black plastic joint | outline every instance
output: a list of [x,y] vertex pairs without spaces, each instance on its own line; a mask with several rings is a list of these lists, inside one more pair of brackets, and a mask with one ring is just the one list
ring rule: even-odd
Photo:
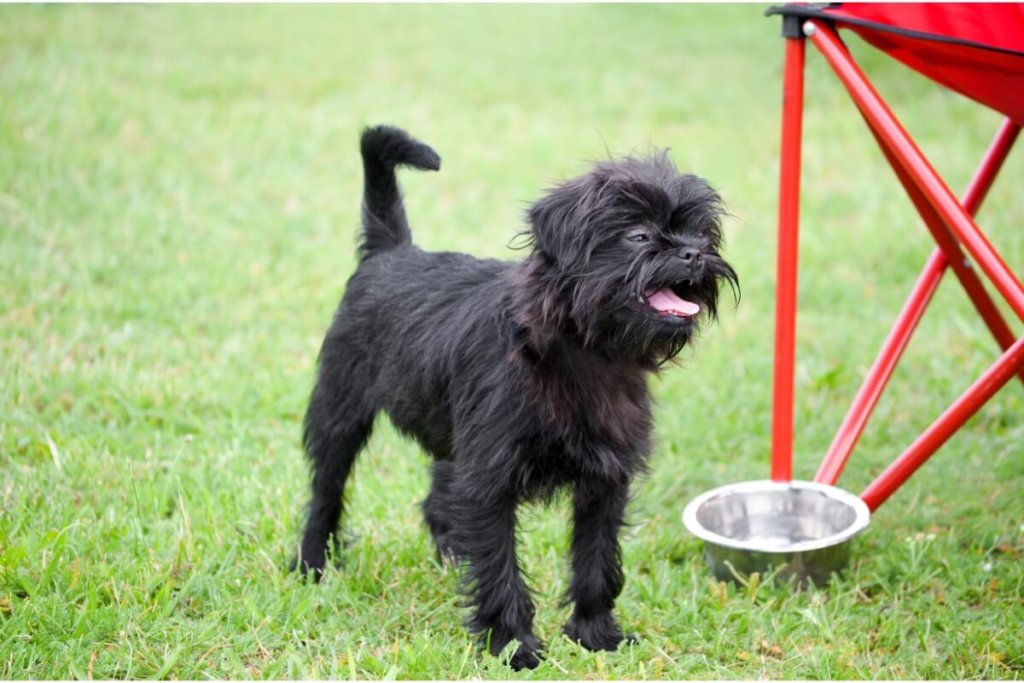
[[788,16],[783,16],[781,35],[785,38],[804,38],[803,28],[804,18],[790,15]]

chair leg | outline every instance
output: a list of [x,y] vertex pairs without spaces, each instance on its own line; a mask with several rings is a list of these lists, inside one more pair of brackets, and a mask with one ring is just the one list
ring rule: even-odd
[[776,302],[771,478],[776,481],[789,481],[792,477],[794,373],[797,293],[797,270],[799,205],[805,39],[801,37],[786,37],[783,95],[782,145],[780,164],[780,196]]

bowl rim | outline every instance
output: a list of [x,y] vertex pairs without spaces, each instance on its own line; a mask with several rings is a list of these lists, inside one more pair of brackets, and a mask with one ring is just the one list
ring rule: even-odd
[[[682,514],[682,520],[688,531],[705,542],[733,549],[782,555],[817,550],[840,544],[862,532],[869,524],[871,515],[870,510],[861,498],[841,488],[816,482],[797,480],[782,482],[770,480],[753,480],[720,486],[695,497],[685,508]],[[853,523],[845,529],[820,539],[798,542],[782,548],[776,545],[768,547],[758,544],[757,539],[741,541],[711,531],[698,521],[697,514],[699,509],[710,500],[729,494],[788,490],[799,490],[816,491],[853,509],[855,514]]]

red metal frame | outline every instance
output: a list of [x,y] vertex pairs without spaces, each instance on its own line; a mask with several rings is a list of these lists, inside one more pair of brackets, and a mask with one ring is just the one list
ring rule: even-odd
[[[947,267],[951,267],[1005,354],[909,447],[861,496],[872,510],[878,507],[1016,373],[1024,382],[1024,337],[1017,339],[995,305],[962,248],[961,243],[1020,319],[1024,320],[1024,288],[972,220],[1020,132],[1020,126],[1008,120],[1003,123],[961,201],[957,201],[850,56],[833,28],[814,19],[805,24],[807,34],[844,84],[911,199],[938,244],[888,335],[819,469],[815,481],[835,484]],[[772,446],[772,480],[791,479],[799,187],[800,145],[804,61],[803,38],[787,38],[780,180],[779,246]]]
[[[816,482],[834,485],[838,479],[869,418],[946,270],[950,265],[941,248],[936,248],[932,253],[868,373],[837,433],[815,477]],[[961,200],[966,211],[975,214],[1019,133],[1020,127],[1007,119],[1000,127],[979,168]],[[974,271],[962,266],[963,258],[956,260],[962,267],[956,271],[967,290],[976,292],[972,298],[996,339],[1005,352],[1014,342],[1013,334],[992,302]],[[1024,371],[1020,376],[1024,382]]]

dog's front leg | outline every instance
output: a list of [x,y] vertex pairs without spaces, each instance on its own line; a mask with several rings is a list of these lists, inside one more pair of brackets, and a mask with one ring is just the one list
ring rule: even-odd
[[509,663],[514,669],[535,668],[540,662],[542,643],[532,632],[534,606],[519,568],[515,550],[515,500],[511,495],[482,499],[468,491],[454,492],[452,526],[455,549],[460,558],[468,562],[467,588],[473,613],[466,626],[483,637],[492,655],[498,655],[513,638],[520,642]]
[[574,492],[573,507],[574,513],[571,552],[572,577],[567,597],[574,603],[574,610],[564,630],[569,637],[591,650],[615,650],[624,638],[621,628],[612,613],[614,602],[622,589],[624,581],[618,537],[628,499],[628,485],[589,479],[578,482]]

